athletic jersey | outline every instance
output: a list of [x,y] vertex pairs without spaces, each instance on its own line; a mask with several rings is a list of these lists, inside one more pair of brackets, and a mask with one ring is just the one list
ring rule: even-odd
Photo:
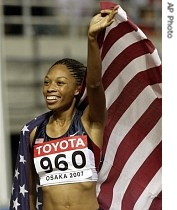
[[41,123],[37,128],[33,144],[34,158],[34,164],[37,172],[39,176],[40,186],[44,186],[51,185],[71,183],[91,181],[97,181],[98,177],[97,173],[99,168],[100,158],[100,150],[98,146],[91,140],[85,130],[81,121],[82,111],[77,110],[74,116],[69,128],[65,134],[57,138],[52,138],[47,135],[46,130],[46,126],[49,120],[50,116]]

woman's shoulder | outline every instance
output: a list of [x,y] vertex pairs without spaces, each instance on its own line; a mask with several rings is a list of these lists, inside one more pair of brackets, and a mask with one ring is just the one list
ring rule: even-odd
[[49,115],[50,117],[52,113],[53,112],[49,111],[47,112],[46,112],[34,118],[26,124],[28,127],[33,127],[33,125],[37,125],[44,121],[44,120],[49,118]]
[[23,135],[23,137],[26,132],[30,133],[29,134],[30,140],[31,143],[31,139],[33,139],[35,135],[37,127],[41,125],[41,123],[42,123],[47,119],[48,119],[51,114],[52,114],[50,110],[49,112],[44,113],[36,117],[24,125],[21,131],[21,132]]

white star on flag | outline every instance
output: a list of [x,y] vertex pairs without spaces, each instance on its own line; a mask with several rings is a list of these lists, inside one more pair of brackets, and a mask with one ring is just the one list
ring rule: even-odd
[[24,156],[20,155],[20,162],[22,162],[23,164],[27,161],[24,159]]
[[20,186],[20,193],[23,194],[24,198],[25,197],[25,193],[29,193],[28,192],[25,188],[25,184],[22,186]]
[[11,193],[13,194],[14,189],[15,189],[13,185],[12,188]]
[[24,136],[25,132],[29,132],[28,128],[29,127],[25,125],[22,130]]
[[37,198],[36,205],[36,209],[39,209],[39,206],[43,204],[42,203],[38,201],[38,196]]
[[17,199],[13,201],[13,208],[15,208],[17,210],[18,206],[20,206],[20,204],[18,202],[18,198],[15,198]]
[[18,180],[18,175],[21,174],[17,171],[19,170],[17,168],[15,171],[15,176]]

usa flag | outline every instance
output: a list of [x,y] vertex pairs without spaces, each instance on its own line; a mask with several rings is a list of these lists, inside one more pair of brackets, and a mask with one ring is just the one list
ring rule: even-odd
[[[107,107],[108,111],[108,118],[104,136],[104,141],[103,152],[104,160],[99,176],[97,187],[98,199],[101,209],[106,210],[162,210],[162,188],[161,184],[162,150],[162,133],[161,128],[162,106],[162,90],[161,85],[162,79],[161,62],[157,50],[150,40],[146,36],[129,18],[124,10],[120,7],[114,23],[101,35],[99,41],[102,60],[103,72],[103,82],[106,94]],[[115,6],[113,5],[105,5],[108,6]]]
[[[99,204],[101,210],[162,210],[162,188],[161,184],[162,152],[161,120],[162,114],[162,109],[161,105],[162,101],[161,86],[162,79],[161,72],[162,68],[160,59],[157,50],[153,44],[140,29],[138,26],[131,21],[123,9],[119,6],[118,13],[115,18],[115,22],[104,31],[101,32],[98,40],[102,61],[103,72],[102,75],[106,96],[108,115],[107,123],[104,134],[103,155],[104,158],[99,173],[99,177],[97,185],[97,195]],[[48,113],[45,113],[24,126],[21,132],[21,135],[12,191],[9,210],[29,210],[28,185],[28,173],[29,135],[32,129],[38,125],[44,120]],[[42,210],[42,200],[39,192],[36,204],[36,209]],[[82,106],[86,98],[86,91],[81,100]]]
[[[14,179],[12,187],[12,193],[10,201],[10,205],[9,210],[30,210],[29,205],[29,188],[28,184],[29,166],[29,152],[30,154],[29,147],[29,141],[30,133],[36,126],[40,125],[43,120],[47,117],[50,112],[47,112],[28,123],[22,128],[20,136],[19,148],[18,151],[16,164],[14,176]],[[42,208],[42,201],[40,193],[39,193],[36,204],[36,209],[41,210]],[[36,191],[38,191],[38,186],[36,183]]]

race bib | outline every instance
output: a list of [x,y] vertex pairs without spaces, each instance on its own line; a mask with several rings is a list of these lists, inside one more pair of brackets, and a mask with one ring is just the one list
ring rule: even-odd
[[37,144],[34,147],[34,161],[35,167],[40,179],[40,186],[59,184],[79,182],[83,181],[83,180],[92,176],[92,172],[91,167],[87,142],[87,136],[70,136],[51,141]]

